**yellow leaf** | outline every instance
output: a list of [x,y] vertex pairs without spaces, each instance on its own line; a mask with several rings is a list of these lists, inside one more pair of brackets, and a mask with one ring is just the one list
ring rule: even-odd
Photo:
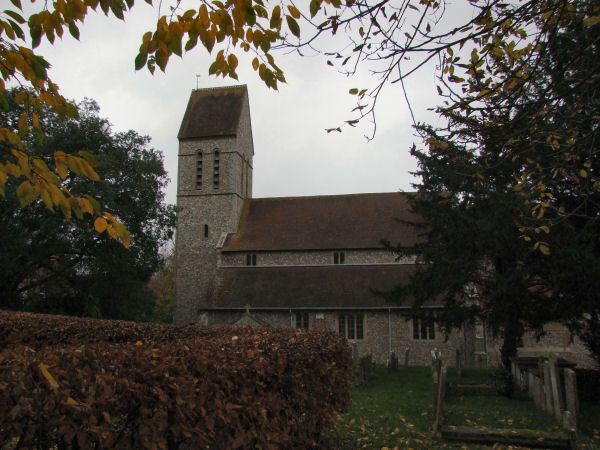
[[67,405],[78,405],[78,404],[72,397],[68,397],[67,401],[66,402]]
[[234,53],[232,53],[228,55],[228,63],[232,70],[235,70],[238,64],[238,60]]
[[47,369],[50,367],[45,364],[41,363],[40,362],[39,367],[44,377],[49,383],[52,389],[55,389],[59,387],[58,383],[56,381]]
[[56,167],[56,171],[60,177],[64,180],[67,176],[67,161],[65,152],[58,151],[54,153],[54,164]]
[[92,205],[90,201],[86,198],[78,198],[77,200],[79,204],[82,211],[92,216],[94,215],[94,210]]
[[20,167],[10,162],[5,163],[6,173],[16,178],[20,177],[21,175],[21,171]]
[[73,157],[73,158],[77,158],[77,163],[83,174],[93,181],[99,181],[100,179],[99,175],[98,175],[89,163],[82,158],[77,157]]
[[27,115],[24,111],[20,116],[18,122],[18,128],[20,132],[24,132],[27,131],[28,125]]
[[142,341],[138,341],[134,344],[137,346],[141,346],[143,345]]
[[105,219],[101,217],[99,217],[95,220],[94,225],[95,230],[99,233],[102,233],[107,227],[107,223]]
[[539,246],[539,250],[545,255],[550,255],[550,247],[545,244],[540,244]]
[[582,178],[587,178],[588,176],[587,172],[585,171],[587,170],[581,169],[579,173]]
[[41,197],[45,204],[48,209],[52,212],[54,212],[53,204],[49,191],[44,189],[40,193]]
[[17,196],[21,205],[21,206],[25,206],[29,204],[34,201],[37,197],[39,193],[31,184],[29,181],[23,181],[19,186],[16,191]]
[[270,27],[273,29],[279,29],[279,28],[281,21],[281,9],[279,5],[276,5],[273,10],[271,16],[270,23]]
[[299,38],[300,36],[300,29],[298,24],[294,18],[292,16],[286,15],[286,19],[288,26],[290,30],[295,36]]
[[583,24],[586,26],[593,26],[599,23],[600,23],[600,15],[598,16],[593,16],[589,17],[583,21]]
[[296,7],[292,5],[288,5],[288,9],[290,13],[295,19],[299,19],[301,16],[300,12],[299,11]]

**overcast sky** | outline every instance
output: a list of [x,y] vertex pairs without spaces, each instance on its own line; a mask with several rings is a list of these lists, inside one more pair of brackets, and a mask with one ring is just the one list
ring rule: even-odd
[[[37,50],[53,65],[49,74],[67,98],[78,100],[88,97],[96,100],[101,108],[101,115],[109,119],[115,131],[133,130],[152,137],[152,146],[163,153],[171,181],[167,193],[168,203],[176,203],[177,134],[191,91],[197,87],[210,87],[240,83],[248,85],[255,154],[254,161],[254,197],[317,195],[411,190],[409,173],[416,167],[408,152],[413,142],[419,142],[412,128],[412,122],[400,85],[388,87],[379,100],[377,111],[377,134],[373,141],[367,142],[363,135],[371,133],[370,123],[366,122],[356,128],[346,127],[342,133],[326,133],[324,129],[339,125],[343,120],[351,118],[350,110],[355,106],[353,97],[348,94],[349,88],[369,86],[368,74],[355,78],[347,78],[340,74],[321,57],[280,55],[276,58],[288,81],[276,92],[267,88],[240,53],[239,81],[208,76],[207,69],[211,59],[200,45],[182,58],[172,57],[164,74],[157,69],[153,76],[145,69],[135,73],[133,62],[144,32],[151,30],[158,16],[157,10],[139,1],[124,22],[98,14],[91,14],[81,28],[80,42],[67,35],[53,45],[44,42]],[[417,120],[435,123],[436,117],[425,109],[436,105],[433,68],[422,71],[407,84],[408,94],[413,106]]]

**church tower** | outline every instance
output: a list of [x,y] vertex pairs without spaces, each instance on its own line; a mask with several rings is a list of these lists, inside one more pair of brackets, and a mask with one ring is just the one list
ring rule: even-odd
[[252,197],[253,144],[247,88],[242,86],[200,89],[192,91],[178,135],[179,144],[178,167],[176,253],[175,302],[174,323],[190,323],[198,321],[198,306],[210,306],[216,288],[217,256],[226,235],[237,231],[244,200]]

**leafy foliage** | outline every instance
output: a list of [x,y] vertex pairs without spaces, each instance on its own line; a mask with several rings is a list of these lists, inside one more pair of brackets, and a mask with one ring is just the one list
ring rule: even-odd
[[[21,446],[49,445],[109,448],[285,448],[307,448],[316,444],[320,436],[331,427],[337,414],[348,407],[351,382],[350,353],[345,339],[334,332],[320,331],[302,332],[290,329],[271,330],[251,328],[215,328],[115,322],[0,312],[0,328],[5,337],[0,355],[0,375],[7,392],[0,400],[0,437],[3,442],[14,442]],[[21,339],[34,344],[33,348],[21,344]],[[118,341],[106,342],[108,335]],[[36,334],[40,339],[36,341],[30,337]]]
[[166,259],[163,266],[158,272],[153,275],[148,284],[148,286],[156,298],[152,317],[154,322],[170,323],[173,322],[173,310],[175,302],[175,272],[174,255],[172,252]]
[[476,111],[447,107],[448,125],[440,129],[418,126],[428,147],[425,151],[413,149],[412,153],[418,159],[421,182],[417,187],[421,195],[415,198],[413,207],[427,225],[418,224],[427,240],[414,248],[397,250],[420,255],[427,264],[419,267],[410,290],[421,301],[438,296],[444,299],[447,310],[439,319],[449,328],[458,327],[478,316],[504,337],[502,354],[505,365],[514,353],[524,330],[528,328],[541,333],[544,322],[556,321],[563,323],[579,334],[596,358],[600,358],[597,343],[600,301],[596,274],[600,269],[598,192],[594,186],[598,178],[597,124],[594,117],[600,114],[594,95],[595,64],[598,60],[597,37],[587,23],[590,3],[569,2],[561,19],[554,22],[554,34],[536,60],[535,72],[509,102],[504,96],[480,96]]
[[[57,147],[66,153],[76,149],[85,149],[85,155],[96,162],[96,169],[103,179],[100,183],[69,174],[63,183],[70,192],[83,196],[100,209],[99,198],[114,214],[114,219],[128,228],[127,239],[132,244],[126,249],[108,235],[110,228],[100,235],[81,221],[65,220],[56,214],[47,214],[46,205],[38,201],[26,209],[21,208],[17,189],[7,191],[5,201],[0,203],[0,225],[2,250],[0,254],[0,284],[3,295],[0,304],[4,307],[68,314],[148,320],[151,316],[153,297],[145,284],[162,263],[159,248],[172,237],[175,218],[173,208],[164,204],[164,188],[168,180],[160,153],[148,147],[149,139],[134,132],[113,133],[107,120],[99,117],[97,105],[90,99],[78,104],[79,119],[63,120],[47,107],[40,114],[40,124],[45,134],[43,142],[34,137],[24,141],[28,153],[43,161],[51,160]],[[14,102],[9,113],[0,114],[0,125],[13,130],[22,109]],[[72,214],[81,216],[82,212],[74,208]],[[11,187],[19,181],[12,179],[7,184]]]
[[511,397],[515,390],[515,385],[513,377],[510,371],[503,367],[498,367],[493,369],[492,373],[492,377],[493,385],[496,389],[499,396]]

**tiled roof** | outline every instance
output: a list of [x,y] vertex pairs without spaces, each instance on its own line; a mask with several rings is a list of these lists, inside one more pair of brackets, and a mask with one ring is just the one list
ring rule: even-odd
[[247,305],[253,308],[340,308],[378,307],[399,306],[373,293],[372,289],[384,291],[390,290],[396,286],[407,282],[409,275],[414,269],[414,265],[390,264],[388,265],[341,265],[323,266],[251,267],[221,268],[220,272],[222,277],[222,287],[218,295],[210,301],[211,307],[222,308],[241,308]]
[[236,135],[244,99],[247,94],[247,89],[245,85],[226,87],[202,89],[192,91],[178,135],[178,139],[220,136],[229,136]]
[[252,199],[246,200],[237,234],[230,236],[226,242],[223,251],[257,251],[382,248],[381,239],[387,239],[393,244],[411,245],[418,240],[417,231],[411,226],[399,222],[399,220],[415,220],[415,215],[410,211],[408,196],[412,193],[374,193],[347,195]]

